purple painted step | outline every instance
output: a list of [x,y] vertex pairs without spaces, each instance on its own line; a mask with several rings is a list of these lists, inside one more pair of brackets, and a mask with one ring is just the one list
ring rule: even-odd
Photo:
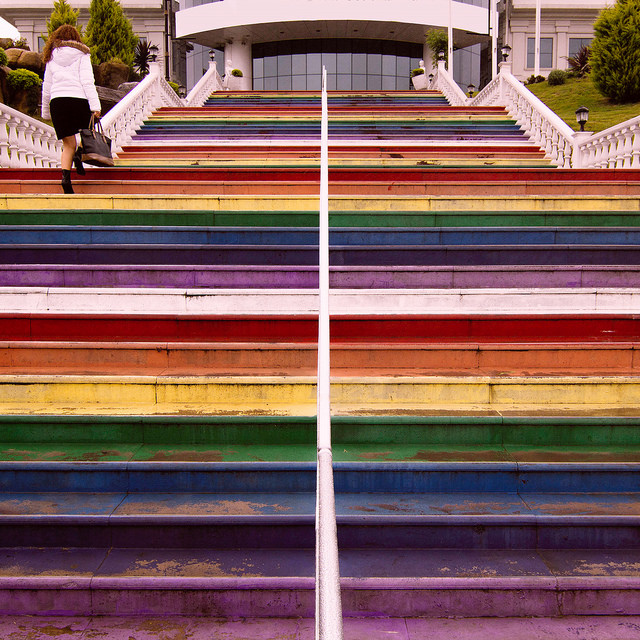
[[[444,266],[531,265],[544,266],[563,265],[640,265],[640,246],[602,245],[484,245],[404,246],[371,245],[358,247],[335,246],[329,249],[331,266]],[[309,246],[207,245],[178,246],[170,245],[0,245],[0,264],[33,264],[186,265],[266,265],[313,266],[317,264],[318,248]]]
[[[153,265],[136,266],[116,265],[0,265],[0,286],[102,287],[251,288],[317,288],[317,268],[313,266],[295,266],[284,267],[268,265],[245,266],[213,265],[177,265],[173,266]],[[479,288],[528,287],[640,287],[640,266],[538,266],[513,266],[405,267],[331,267],[330,283],[333,288]]]
[[[283,619],[263,618],[227,619],[198,616],[168,618],[163,616],[105,617],[29,617],[13,616],[0,619],[0,638],[47,638],[54,636],[56,640],[85,640],[91,636],[105,640],[158,640],[160,629],[169,638],[188,638],[192,640],[210,640],[215,637],[230,640],[272,640],[277,637],[298,640],[313,640],[315,636],[315,621],[310,618]],[[640,618],[632,616],[565,616],[526,618],[402,618],[398,617],[382,618],[357,617],[343,619],[345,640],[387,640],[391,637],[395,640],[488,640],[567,640],[574,637],[583,640],[640,640]]]
[[[0,615],[170,615],[312,617],[314,608],[314,550],[265,550],[248,549],[212,550],[78,549],[68,547],[56,549],[0,549],[0,557],[12,575],[0,575]],[[340,555],[344,616],[411,617],[483,616],[640,615],[640,550],[595,551],[591,550],[500,551],[407,549],[401,550],[343,549]]]

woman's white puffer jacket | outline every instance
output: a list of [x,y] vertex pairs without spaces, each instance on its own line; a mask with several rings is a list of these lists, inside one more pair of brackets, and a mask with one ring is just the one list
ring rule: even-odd
[[89,49],[81,43],[64,41],[53,50],[51,57],[46,66],[42,90],[42,118],[50,119],[49,101],[55,98],[62,97],[87,98],[91,111],[100,111],[101,107],[95,84],[92,65],[90,60]]

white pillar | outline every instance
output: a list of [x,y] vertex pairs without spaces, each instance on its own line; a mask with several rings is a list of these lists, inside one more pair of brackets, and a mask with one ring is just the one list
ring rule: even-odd
[[238,69],[242,71],[243,75],[239,82],[240,90],[251,90],[252,86],[252,46],[251,42],[238,40],[225,44],[225,75],[230,73],[232,69]]
[[499,14],[497,10],[497,0],[490,0],[490,5],[489,9],[490,13],[491,37],[491,42],[492,74],[492,79],[496,77],[498,73],[498,59],[500,55],[497,43],[498,39],[499,19]]
[[540,75],[540,33],[541,29],[540,25],[541,21],[541,0],[536,0],[535,27],[535,40],[534,53],[535,57],[534,66],[534,75],[536,76]]
[[436,61],[430,48],[426,42],[423,45],[423,58],[425,67],[425,71],[427,75],[433,72],[436,66]]
[[448,54],[447,58],[448,62],[448,69],[453,76],[453,28],[452,24],[453,20],[452,14],[453,10],[452,4],[452,0],[449,0],[448,7],[449,11],[448,12]]

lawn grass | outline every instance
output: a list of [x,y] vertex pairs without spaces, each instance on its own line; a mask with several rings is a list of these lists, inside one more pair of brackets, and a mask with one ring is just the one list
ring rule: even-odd
[[640,102],[621,104],[613,104],[605,97],[600,94],[589,77],[583,78],[568,78],[564,85],[549,86],[547,82],[526,85],[530,90],[575,130],[579,130],[575,115],[576,109],[582,106],[589,108],[589,120],[585,129],[595,133],[616,125],[640,114]]

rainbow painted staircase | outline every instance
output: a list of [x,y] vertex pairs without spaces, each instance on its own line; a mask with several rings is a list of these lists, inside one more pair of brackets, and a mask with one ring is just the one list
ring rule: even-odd
[[[0,595],[0,613],[18,630],[57,629],[63,639],[91,631],[106,637],[160,637],[174,629],[205,637],[313,638],[316,451],[315,400],[320,99],[312,93],[217,93],[199,109],[161,109],[146,122],[111,170],[91,170],[74,184],[78,196],[59,196],[58,173],[43,169],[0,171]],[[452,108],[435,92],[330,94],[331,341],[334,466],[346,638],[470,638],[638,638],[640,607],[640,206],[640,175],[634,170],[555,170],[500,108]]]

